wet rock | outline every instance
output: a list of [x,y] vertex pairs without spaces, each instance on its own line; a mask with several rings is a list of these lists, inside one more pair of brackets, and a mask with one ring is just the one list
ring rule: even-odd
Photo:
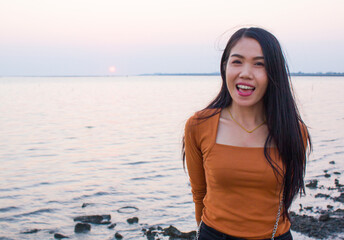
[[335,161],[331,161],[328,163],[332,164],[335,164]]
[[146,234],[147,240],[155,240],[155,237],[157,233],[155,232],[148,232],[150,233],[147,232]]
[[333,210],[325,209],[327,210],[322,209],[315,212],[316,213],[317,213],[321,215],[328,214],[331,216],[332,214],[333,216]]
[[36,233],[41,230],[39,229],[30,229],[25,231],[19,232],[22,234],[29,234]]
[[90,205],[94,205],[91,203],[83,203],[82,206],[82,208],[84,208]]
[[181,236],[181,232],[176,228],[174,226],[171,225],[167,228],[163,229],[164,236],[165,235],[175,237],[179,237]]
[[149,231],[153,231],[157,229],[157,228],[153,226],[151,227],[147,228],[149,229],[145,228],[142,228],[142,231],[145,233]]
[[303,210],[303,208],[302,204],[299,204],[299,212],[302,212]]
[[319,193],[315,195],[315,198],[326,198],[326,199],[330,197],[330,195],[326,194]]
[[167,228],[164,228],[164,229],[159,226],[154,226],[147,229],[143,228],[142,230],[147,238],[149,240],[160,239],[159,236],[160,235],[169,236],[169,240],[194,240],[196,236],[196,231],[186,232],[182,232],[180,231],[175,227],[171,225]]
[[313,207],[309,206],[310,207],[305,207],[304,209],[309,211],[313,211]]
[[70,237],[57,233],[55,233],[54,236],[54,238],[59,239],[68,238]]
[[319,221],[328,221],[330,219],[330,215],[327,213],[328,214],[324,214],[319,217]]
[[333,209],[334,207],[331,205],[327,205],[328,210],[329,209]]
[[344,203],[344,193],[340,193],[342,194],[338,197],[333,198],[334,201]]
[[111,221],[103,221],[98,224],[101,224],[106,225],[111,224]]
[[131,218],[127,219],[127,222],[130,224],[138,223],[139,219],[136,217]]
[[311,180],[307,185],[306,183],[306,187],[313,189],[317,188],[318,180]]
[[79,221],[85,223],[102,224],[107,224],[111,223],[108,221],[111,219],[111,215],[88,215],[84,216],[79,216],[74,218],[74,221]]
[[340,184],[338,179],[335,179],[334,183],[335,181],[335,186],[339,188],[342,187],[344,187],[344,185]]
[[157,228],[153,227],[151,227],[147,229],[143,228],[142,230],[144,233],[144,234],[147,238],[147,240],[155,240],[155,237],[158,233]]
[[323,221],[319,221],[320,219],[316,219],[315,217],[303,215],[298,215],[293,212],[290,213],[291,221],[291,229],[297,232],[308,235],[310,237],[321,239],[326,239],[339,233],[343,232],[344,230],[343,218],[337,218],[339,217],[334,218],[330,217],[331,213],[324,213],[328,215],[326,216],[322,215],[320,216]]
[[118,224],[114,223],[110,225],[109,224],[108,229],[112,229]]
[[163,230],[163,228],[159,226],[152,226],[147,229],[143,228],[142,231],[146,232],[147,231],[158,231],[162,232]]
[[114,235],[116,239],[123,239],[123,237],[120,233],[116,232],[115,235]]
[[196,231],[186,232],[187,233],[179,231],[178,229],[171,225],[167,228],[164,228],[163,231],[163,235],[168,236],[170,236],[170,239],[178,238],[181,239],[194,239],[196,235]]
[[341,173],[339,172],[332,172],[336,175],[341,175]]
[[344,217],[344,209],[338,209],[334,211],[333,214],[335,215]]
[[331,175],[327,173],[324,175],[324,177],[329,178],[331,177]]
[[74,232],[76,233],[80,233],[87,232],[91,230],[91,225],[87,223],[78,223],[75,225]]

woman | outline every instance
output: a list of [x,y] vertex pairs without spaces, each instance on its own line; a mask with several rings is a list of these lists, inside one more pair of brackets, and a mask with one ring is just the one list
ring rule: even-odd
[[185,127],[184,146],[184,160],[186,160],[195,206],[196,221],[199,227],[198,239],[203,240],[232,239],[292,239],[288,211],[295,196],[304,192],[305,157],[307,144],[311,147],[311,142],[308,131],[299,114],[293,95],[287,66],[279,42],[272,34],[261,28],[242,28],[233,34],[228,42],[221,59],[221,67],[222,87],[217,97],[204,109],[198,112],[188,120]]

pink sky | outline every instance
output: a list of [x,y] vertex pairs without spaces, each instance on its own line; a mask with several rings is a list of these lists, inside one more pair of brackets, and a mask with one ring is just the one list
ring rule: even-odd
[[[117,74],[121,75],[162,72],[174,73],[181,72],[217,72],[220,54],[219,47],[226,40],[227,35],[221,38],[221,34],[227,30],[243,24],[254,24],[268,29],[278,37],[287,54],[291,70],[308,72],[331,71],[344,72],[341,62],[344,57],[344,49],[342,45],[344,38],[344,16],[341,11],[344,7],[344,2],[340,0],[333,0],[326,4],[320,0],[258,1],[249,0],[240,2],[227,0],[203,1],[187,0],[147,0],[143,1],[135,0],[122,1],[112,0],[63,0],[57,1],[35,0],[31,1],[19,0],[3,0],[0,4],[0,28],[1,32],[0,45],[0,75],[92,75]],[[116,72],[109,72],[109,66],[115,66]]]

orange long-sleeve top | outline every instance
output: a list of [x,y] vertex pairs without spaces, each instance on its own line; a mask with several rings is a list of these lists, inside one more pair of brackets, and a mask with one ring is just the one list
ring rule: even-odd
[[[196,222],[202,221],[209,226],[223,233],[236,237],[248,239],[259,239],[270,238],[275,224],[280,202],[282,178],[277,179],[271,167],[265,157],[263,147],[242,147],[226,145],[216,143],[217,128],[219,124],[220,112],[207,119],[200,120],[199,117],[207,116],[215,110],[205,110],[197,113],[188,120],[185,127],[185,147],[186,161],[195,207]],[[281,216],[275,237],[287,232],[291,226],[288,219]],[[283,170],[283,165],[276,148],[270,148],[270,154],[273,161]]]

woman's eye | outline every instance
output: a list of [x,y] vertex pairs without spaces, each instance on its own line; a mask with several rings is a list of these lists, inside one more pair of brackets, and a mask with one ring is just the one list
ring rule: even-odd
[[255,64],[255,65],[260,66],[264,66],[264,63],[262,62],[258,62],[256,63]]
[[242,62],[238,60],[233,60],[232,63],[235,64],[240,64]]

